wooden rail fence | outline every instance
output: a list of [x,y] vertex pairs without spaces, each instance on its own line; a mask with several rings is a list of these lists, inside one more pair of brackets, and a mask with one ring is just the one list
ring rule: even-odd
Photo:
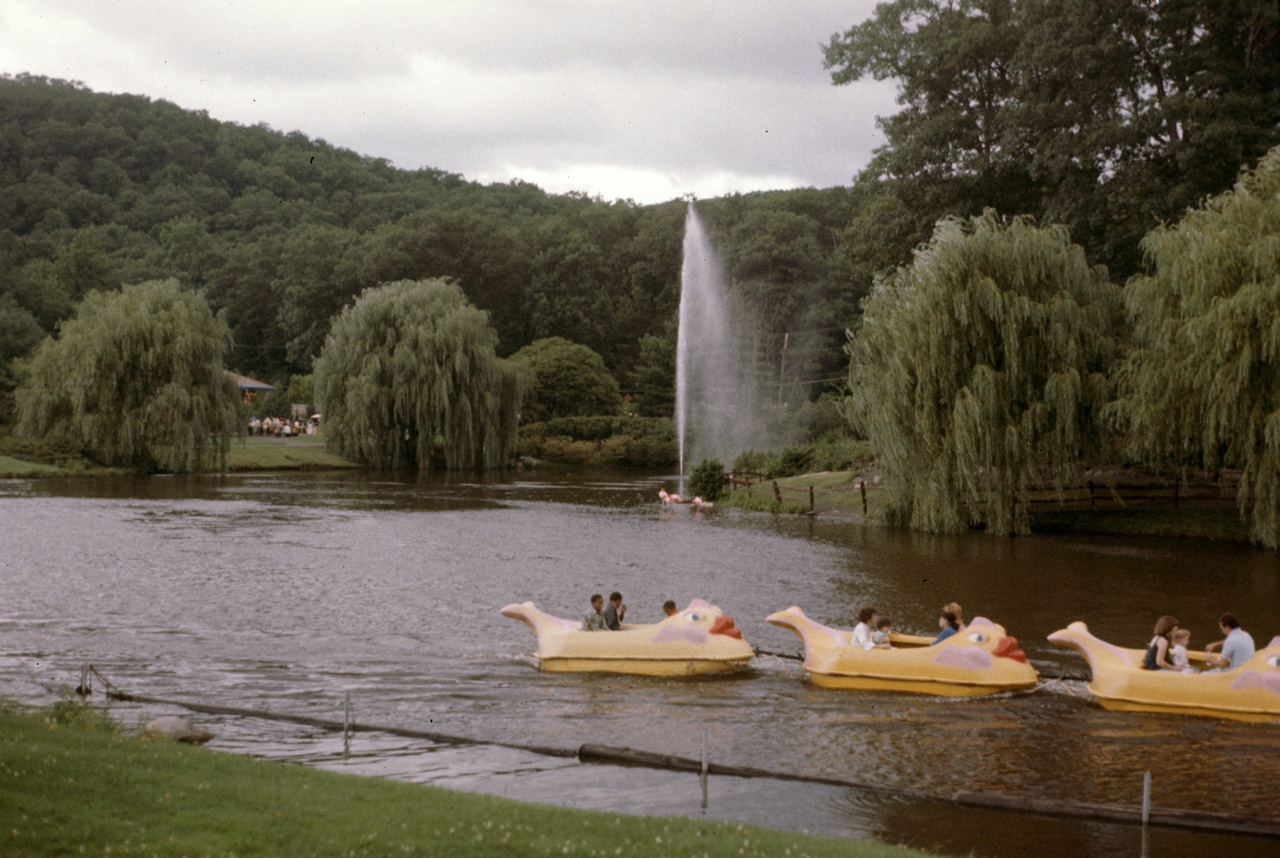
[[[1050,485],[1028,486],[1022,490],[1020,500],[1032,509],[1095,510],[1171,506],[1177,510],[1185,502],[1195,502],[1201,505],[1235,505],[1239,485],[1239,473],[1224,471],[1215,478],[1191,480],[1152,478],[1127,478],[1108,481],[1100,479],[1083,479],[1056,489]],[[752,495],[763,489],[772,493],[774,501],[781,504],[785,495],[801,500],[807,496],[810,514],[816,514],[816,502],[820,495],[846,495],[856,491],[860,498],[863,517],[868,515],[868,494],[887,493],[884,487],[860,477],[851,483],[829,488],[819,488],[812,484],[805,486],[785,486],[763,474],[751,472],[734,472],[727,475],[731,490],[743,490]]]

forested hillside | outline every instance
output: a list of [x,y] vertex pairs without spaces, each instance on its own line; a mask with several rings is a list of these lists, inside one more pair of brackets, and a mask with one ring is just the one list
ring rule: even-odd
[[[0,78],[0,366],[28,353],[89,291],[171,276],[202,291],[214,310],[224,310],[236,342],[229,367],[272,382],[310,371],[333,317],[366,287],[389,281],[455,277],[472,303],[489,312],[504,356],[540,338],[560,336],[598,351],[621,384],[653,408],[670,400],[685,202],[649,206],[544,192],[528,182],[483,185],[438,169],[407,170],[292,132],[229,123],[142,96],[95,93],[75,83],[21,74]],[[787,374],[794,395],[812,396],[844,372],[843,329],[854,320],[860,295],[840,258],[839,235],[852,216],[847,188],[750,194],[699,203],[705,217],[712,221],[736,285],[756,300],[760,372],[777,383],[783,337],[789,332]]]

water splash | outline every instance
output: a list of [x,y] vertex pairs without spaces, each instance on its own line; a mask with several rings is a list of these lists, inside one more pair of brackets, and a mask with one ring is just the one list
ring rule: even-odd
[[757,395],[752,350],[743,337],[726,284],[723,266],[691,201],[687,211],[683,253],[676,368],[676,417],[681,475],[685,473],[685,463],[714,457],[729,465],[738,453],[758,443]]

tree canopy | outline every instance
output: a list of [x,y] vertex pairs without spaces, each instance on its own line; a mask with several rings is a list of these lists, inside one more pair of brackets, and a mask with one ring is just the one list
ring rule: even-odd
[[1153,271],[1132,279],[1125,290],[1125,302],[1134,324],[1136,347],[1118,370],[1120,396],[1113,409],[1128,433],[1132,453],[1145,460],[1241,469],[1240,508],[1248,514],[1251,538],[1272,549],[1280,547],[1280,150],[1274,149],[1230,191],[1213,198],[1175,224],[1155,230],[1142,242]]
[[533,373],[534,382],[521,410],[521,422],[537,422],[563,417],[617,414],[621,401],[619,384],[609,372],[601,356],[589,348],[560,337],[552,337],[536,341],[517,352],[511,359],[526,363]]
[[456,282],[441,278],[419,281],[400,281],[366,290],[335,319],[313,373],[315,396],[324,416],[326,443],[345,458],[383,468],[423,470],[502,467],[516,448],[519,408],[532,380],[523,364],[501,359],[495,353],[496,337],[485,312],[471,305]]
[[879,283],[866,304],[863,320],[850,341],[849,403],[853,419],[872,442],[891,489],[891,518],[924,530],[952,532],[980,523],[993,535],[1027,531],[1029,522],[1018,489],[1026,476],[1062,478],[1102,445],[1101,410],[1108,400],[1107,372],[1114,357],[1121,310],[1119,291],[1100,268],[1091,268],[1062,227],[1037,228],[1024,219],[1003,222],[990,211],[978,218],[940,221],[930,244],[917,251],[912,264]]
[[[1210,195],[1229,188],[1241,166],[1253,163],[1280,140],[1280,30],[1273,0],[1160,0],[894,0],[877,5],[874,17],[830,39],[824,55],[834,83],[844,84],[867,76],[898,81],[900,111],[879,121],[887,139],[862,176],[889,191],[910,214],[913,228],[900,230],[899,261],[945,216],[972,216],[989,206],[1006,215],[1026,214],[1070,226],[1072,238],[1122,279],[1140,267],[1139,241],[1146,232]],[[855,260],[883,249],[849,244]]]
[[222,359],[233,343],[224,319],[214,315],[202,297],[172,279],[127,286],[114,292],[90,291],[78,305],[74,317],[62,324],[58,337],[45,339],[32,357],[27,378],[16,393],[20,436],[62,435],[77,439],[100,463],[149,470],[188,472],[224,466],[230,437],[240,426],[237,386],[223,370]]

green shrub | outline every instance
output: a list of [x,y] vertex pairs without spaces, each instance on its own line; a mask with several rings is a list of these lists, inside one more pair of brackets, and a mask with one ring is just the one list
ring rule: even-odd
[[767,478],[772,478],[777,475],[778,463],[778,458],[776,454],[769,452],[758,452],[751,449],[738,455],[733,464],[733,472],[738,473],[749,473],[760,474]]
[[618,466],[626,464],[627,450],[633,439],[627,435],[614,435],[601,442],[596,452],[594,463],[603,466]]
[[104,731],[114,733],[122,733],[122,726],[109,715],[109,706],[100,709],[91,705],[86,699],[79,696],[68,685],[62,685],[59,691],[59,700],[47,709],[46,720],[51,723],[75,726],[84,729]]
[[700,497],[707,501],[715,501],[723,496],[728,484],[724,466],[720,459],[704,459],[692,470],[688,486],[688,490],[690,494]]
[[813,471],[813,448],[808,445],[786,448],[779,454],[777,469],[774,476],[781,477],[793,476]]
[[542,458],[545,437],[537,434],[526,434],[522,431],[518,438],[516,452],[517,456],[530,456],[536,458]]
[[552,436],[545,439],[542,446],[542,458],[554,462],[576,465],[581,465],[589,463],[596,453],[597,445],[590,441],[578,441],[562,436]]
[[679,460],[678,446],[673,438],[669,439],[653,436],[632,439],[626,450],[626,464],[636,467],[653,468],[669,467],[677,464]]
[[844,471],[859,470],[874,459],[872,448],[868,441],[847,437],[836,440],[819,441],[813,445],[810,464],[812,471]]

